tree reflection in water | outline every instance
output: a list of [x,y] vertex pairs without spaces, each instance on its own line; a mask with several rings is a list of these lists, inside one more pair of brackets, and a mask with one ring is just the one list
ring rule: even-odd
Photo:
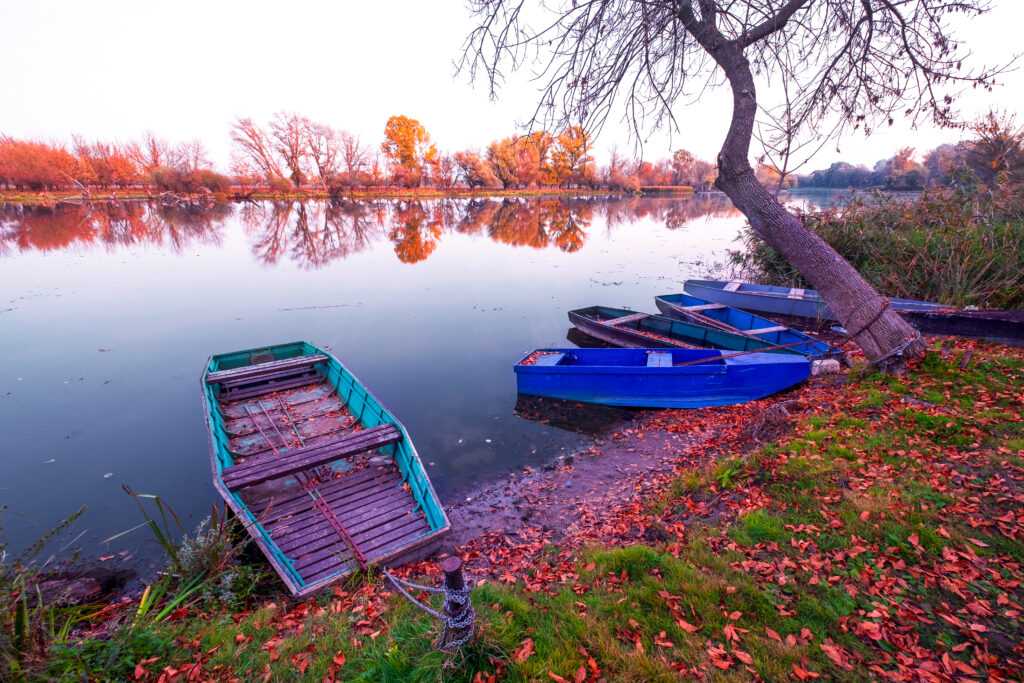
[[596,216],[603,215],[608,230],[640,220],[653,220],[675,230],[702,216],[722,216],[736,213],[726,199],[712,196],[695,198],[577,198],[555,197],[525,198],[489,198],[389,201],[332,200],[326,201],[271,201],[203,206],[165,205],[153,202],[113,202],[47,207],[0,206],[0,254],[29,250],[48,251],[78,245],[130,246],[137,245],[169,246],[176,252],[195,244],[220,244],[224,221],[236,214],[249,237],[253,255],[263,263],[274,264],[286,259],[306,269],[316,269],[365,250],[384,239],[390,241],[400,262],[414,264],[433,255],[446,233],[483,236],[514,247],[556,248],[568,253],[581,250]]
[[234,213],[231,203],[199,207],[140,202],[103,202],[78,205],[65,204],[54,207],[27,207],[12,205],[0,205],[0,254],[13,250],[24,251],[36,250],[46,252],[77,246],[101,245],[109,248],[135,246],[170,247],[175,253],[197,244],[220,245],[222,224]]

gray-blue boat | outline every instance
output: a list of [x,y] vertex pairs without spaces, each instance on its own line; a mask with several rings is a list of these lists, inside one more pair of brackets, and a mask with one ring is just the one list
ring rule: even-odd
[[842,355],[841,351],[800,331],[793,329],[747,311],[686,294],[668,294],[655,297],[656,306],[669,317],[758,340],[772,346],[785,346],[787,351],[805,355],[812,359],[817,359]]

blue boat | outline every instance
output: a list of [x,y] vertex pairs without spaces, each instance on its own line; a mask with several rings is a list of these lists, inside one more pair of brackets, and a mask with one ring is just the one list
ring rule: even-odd
[[733,334],[756,338],[771,345],[785,345],[787,351],[803,354],[813,359],[840,356],[841,351],[804,333],[740,309],[713,302],[683,293],[657,296],[655,300],[658,309],[670,317],[719,329]]
[[519,394],[606,405],[649,408],[697,408],[737,404],[761,398],[789,388],[805,380],[810,374],[810,362],[806,357],[795,354],[732,352],[702,349],[584,349],[552,348],[533,351],[515,365]]
[[[687,280],[683,286],[688,294],[712,302],[743,309],[771,314],[813,319],[821,321],[832,321],[837,319],[816,290],[747,283],[738,281]],[[934,313],[954,310],[949,307],[934,303],[914,300],[893,298],[890,302],[893,309],[901,313]]]
[[304,597],[370,565],[393,565],[425,557],[437,549],[451,525],[405,428],[334,356],[304,341],[211,356],[201,378],[214,486],[239,519],[294,596]]

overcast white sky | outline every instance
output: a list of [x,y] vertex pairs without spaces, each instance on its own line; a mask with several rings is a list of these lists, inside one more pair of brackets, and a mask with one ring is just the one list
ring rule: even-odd
[[[230,153],[229,125],[239,115],[266,121],[277,110],[295,111],[358,134],[368,143],[379,143],[388,116],[403,113],[420,120],[443,150],[481,148],[493,139],[513,133],[530,112],[537,96],[526,71],[514,77],[497,102],[491,102],[483,86],[471,86],[464,76],[454,76],[453,63],[471,20],[461,0],[376,2],[188,0],[171,2],[0,0],[0,134],[66,141],[75,132],[90,138],[130,140],[149,129],[170,140],[203,139],[216,163],[226,165]],[[975,54],[977,63],[1004,63],[1021,47],[1020,28],[1024,23],[1024,1],[994,0],[991,15],[966,23],[960,35]],[[839,158],[869,165],[906,144],[924,150],[959,137],[955,132],[899,126],[866,139],[856,136],[822,150],[811,167],[820,168]],[[678,105],[675,113],[684,128],[671,143],[713,160],[727,126],[731,100],[723,90],[691,106]],[[1024,105],[1024,77],[1020,71],[1006,75],[995,93],[973,93],[961,102],[961,111],[975,116],[992,107],[1017,111]],[[632,151],[627,128],[613,119],[597,142],[600,159],[613,145]],[[654,159],[670,153],[668,135],[657,135],[648,141],[643,156]]]

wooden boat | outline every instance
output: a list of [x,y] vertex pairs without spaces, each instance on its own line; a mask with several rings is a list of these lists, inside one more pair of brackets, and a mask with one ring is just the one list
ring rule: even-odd
[[719,350],[650,348],[576,349],[563,348],[535,350],[517,363],[515,369],[519,394],[606,405],[653,408],[696,408],[737,404],[767,396],[804,381],[810,373],[810,361],[804,356],[793,354],[725,352]]
[[[1019,343],[1024,340],[1024,311],[980,310],[960,309],[935,303],[908,299],[892,298],[890,302],[893,308],[922,332],[932,334],[987,338]],[[684,286],[687,293],[712,302],[759,312],[822,321],[831,321],[837,319],[815,290],[771,286],[734,281],[688,280]]]
[[298,342],[217,355],[210,358],[201,380],[209,434],[214,486],[243,524],[293,595],[306,596],[369,564],[394,564],[424,557],[433,552],[450,529],[449,521],[404,427],[335,357],[308,343]]
[[670,317],[718,328],[736,334],[754,337],[772,345],[786,345],[791,352],[800,353],[814,359],[841,355],[841,352],[822,341],[815,339],[810,335],[740,309],[681,293],[656,296],[655,301],[658,309]]
[[574,326],[589,335],[619,347],[718,348],[741,351],[753,351],[773,345],[769,342],[702,324],[677,320],[661,315],[641,313],[629,310],[602,306],[595,306],[570,311],[568,316]]

